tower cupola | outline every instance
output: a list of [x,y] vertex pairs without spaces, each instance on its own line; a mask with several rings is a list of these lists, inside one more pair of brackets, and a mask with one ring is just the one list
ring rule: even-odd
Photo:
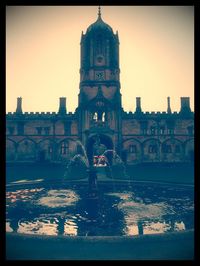
[[[81,81],[89,80],[93,80],[93,74],[87,72],[91,69],[95,70],[94,68],[101,70],[106,68],[113,69],[112,73],[113,77],[115,76],[113,71],[119,68],[119,44],[118,33],[114,34],[112,28],[106,23],[102,20],[100,8],[99,8],[97,20],[88,27],[85,34],[82,31],[81,42],[81,67],[80,71],[81,77]],[[97,79],[104,79],[105,74],[99,72],[95,75]],[[108,74],[106,79],[109,79]]]

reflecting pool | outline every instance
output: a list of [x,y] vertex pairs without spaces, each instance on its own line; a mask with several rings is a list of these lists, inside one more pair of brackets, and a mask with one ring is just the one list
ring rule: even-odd
[[133,183],[125,184],[121,184],[98,183],[98,199],[92,200],[87,198],[87,185],[82,183],[72,184],[34,184],[20,185],[20,181],[17,186],[11,186],[7,188],[6,195],[6,232],[13,232],[30,234],[49,235],[86,236],[118,236],[127,235],[131,236],[145,234],[151,234],[194,229],[194,212],[193,187],[170,185]]

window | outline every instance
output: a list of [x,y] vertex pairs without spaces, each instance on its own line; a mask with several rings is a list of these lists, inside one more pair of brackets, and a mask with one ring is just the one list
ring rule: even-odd
[[141,121],[140,124],[141,134],[146,135],[147,135],[148,121]]
[[96,39],[96,50],[97,54],[102,54],[103,44],[103,42],[102,35],[99,34]]
[[92,118],[94,122],[105,122],[106,120],[106,112],[98,111],[96,112],[94,112]]
[[174,129],[170,128],[168,128],[168,134],[170,135],[174,134]]
[[150,133],[151,135],[155,135],[156,133],[156,128],[155,127],[151,127],[150,129]]
[[165,153],[172,153],[172,149],[171,145],[164,144],[162,147],[162,152]]
[[52,154],[53,150],[53,148],[54,147],[50,146],[48,148],[48,153],[51,154]]
[[98,116],[97,118],[97,113],[96,111],[93,115],[93,120],[96,121],[97,121]]
[[60,152],[60,154],[64,155],[68,153],[69,146],[68,142],[62,142]]
[[50,127],[44,127],[44,129],[45,135],[49,135],[50,133]]
[[143,128],[142,130],[142,134],[145,135],[147,135],[147,128]]
[[105,112],[103,112],[102,115],[102,122],[105,122]]
[[42,127],[36,127],[37,133],[39,135],[41,135],[42,131]]
[[25,141],[24,144],[26,146],[28,146],[28,141]]
[[149,145],[149,153],[157,153],[157,145]]
[[136,145],[130,145],[129,148],[129,152],[132,153],[136,153],[137,152],[137,148]]
[[160,127],[160,135],[164,135],[165,132],[165,128],[164,127]]

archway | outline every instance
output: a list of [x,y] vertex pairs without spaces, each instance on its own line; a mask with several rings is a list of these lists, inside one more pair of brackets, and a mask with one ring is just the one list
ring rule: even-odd
[[55,144],[53,140],[49,139],[44,139],[40,141],[37,145],[37,150],[38,154],[37,156],[39,161],[42,162],[49,161],[53,160],[53,156],[55,148]]
[[133,164],[137,163],[141,161],[142,153],[142,149],[141,144],[137,139],[131,138],[132,139],[128,139],[123,142],[123,155],[126,154],[126,160],[125,162],[129,164]]
[[24,161],[35,161],[36,157],[36,144],[32,139],[26,138],[18,142],[17,151],[17,160]]
[[143,151],[143,162],[158,162],[160,159],[160,141],[157,139],[151,138],[146,140],[142,143]]
[[179,139],[171,138],[164,141],[161,146],[161,161],[166,162],[181,162],[183,159],[183,152],[184,154],[183,148],[183,144]]
[[6,160],[10,161],[15,160],[16,156],[16,144],[13,140],[7,139],[6,140]]
[[103,153],[104,151],[110,149],[112,150],[113,148],[113,144],[112,140],[109,136],[102,134],[95,134],[91,136],[90,136],[87,141],[86,144],[86,150],[90,166],[91,165],[93,165],[93,156],[98,155],[104,154]]

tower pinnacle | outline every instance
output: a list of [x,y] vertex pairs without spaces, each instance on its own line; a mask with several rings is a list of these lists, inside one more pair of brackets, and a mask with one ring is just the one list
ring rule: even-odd
[[101,18],[101,7],[99,5],[98,10],[98,18]]

